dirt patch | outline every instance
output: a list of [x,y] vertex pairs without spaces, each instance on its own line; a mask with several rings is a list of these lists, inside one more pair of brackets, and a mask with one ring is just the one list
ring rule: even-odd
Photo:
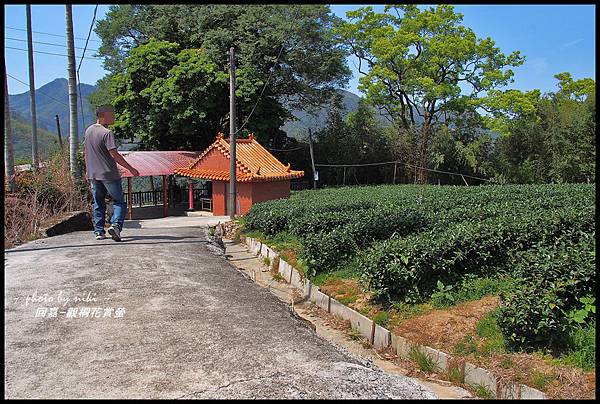
[[324,320],[323,325],[329,326],[334,329],[343,331],[347,331],[351,330],[351,324],[349,320],[345,320],[341,318],[326,311],[315,304],[311,303],[306,309],[307,313],[313,316],[323,318]]
[[361,289],[357,281],[352,279],[329,278],[320,287],[320,291],[338,300],[340,299],[353,297],[357,296],[361,294]]
[[299,269],[298,268],[297,256],[295,251],[291,249],[283,249],[279,251],[279,255],[289,264],[295,268]]
[[[501,354],[480,358],[469,356],[468,361],[491,371],[499,381],[506,380],[522,383],[542,391],[551,399],[595,399],[595,372],[584,372],[583,370],[566,366],[558,366],[550,364],[543,356],[537,353],[530,354],[524,353],[511,353],[509,354]],[[506,362],[510,362],[510,367],[506,368]]]
[[[405,320],[395,327],[391,331],[414,342],[441,350],[451,355],[456,355],[455,347],[470,336],[478,353],[465,354],[462,359],[492,372],[496,377],[498,382],[509,381],[521,383],[542,391],[551,399],[595,399],[595,372],[585,372],[580,369],[564,366],[553,365],[540,354],[514,353],[493,353],[483,356],[479,352],[485,340],[476,335],[476,325],[485,315],[497,308],[500,303],[499,297],[488,296],[476,301],[466,302],[447,309],[436,309],[426,314],[413,317]],[[408,366],[403,359],[403,365],[416,375],[422,372],[414,366]]]
[[374,316],[384,309],[380,305],[373,304],[371,293],[363,291],[358,281],[359,280],[351,279],[329,278],[320,287],[321,292],[325,293],[343,304],[355,310],[364,315],[370,317]]
[[391,330],[395,334],[403,336],[417,343],[444,350],[451,351],[465,336],[474,334],[477,322],[488,313],[500,305],[500,298],[493,296],[488,296],[476,301],[466,302],[447,309],[438,309],[424,315],[411,318],[405,320]]

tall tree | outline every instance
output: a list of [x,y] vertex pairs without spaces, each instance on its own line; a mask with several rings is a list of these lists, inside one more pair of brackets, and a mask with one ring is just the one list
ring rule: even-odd
[[[113,97],[115,101],[122,96],[122,75],[132,76],[131,63],[127,60],[134,55],[134,50],[154,39],[161,43],[177,44],[172,50],[174,56],[185,50],[202,50],[207,62],[213,63],[215,72],[224,72],[227,61],[227,50],[232,46],[236,49],[237,83],[237,113],[240,126],[247,121],[244,129],[257,134],[261,141],[272,142],[280,136],[279,126],[289,117],[288,108],[320,104],[331,97],[334,89],[344,85],[351,74],[345,62],[346,50],[331,31],[335,18],[326,5],[171,5],[120,5],[111,7],[105,19],[98,21],[95,31],[103,41],[98,53],[105,58],[105,66],[110,72],[111,80],[100,80],[98,92],[104,100]],[[189,115],[186,125],[188,132],[198,122],[215,122],[223,119],[221,130],[227,131],[227,111],[223,116],[220,107],[214,110],[216,115]],[[224,86],[203,102],[217,104],[228,99],[228,86]],[[197,83],[192,82],[192,87],[179,86],[173,95],[184,97]],[[154,69],[157,75],[148,77],[145,82],[148,86],[156,79],[165,79],[162,69]],[[212,140],[216,133],[203,134]],[[195,74],[181,71],[182,77]],[[124,133],[114,128],[118,135]],[[199,87],[208,85],[198,82]]]
[[6,179],[5,188],[8,184],[8,189],[13,193],[15,190],[15,180],[14,159],[13,136],[11,124],[7,78],[6,64],[5,64],[4,87],[5,100],[4,105],[5,110],[4,114],[5,124],[4,149],[5,169],[5,181]]
[[70,116],[69,140],[70,150],[70,166],[71,174],[74,179],[78,179],[79,170],[77,157],[79,144],[78,135],[77,106],[77,85],[75,69],[76,61],[75,62],[74,42],[72,12],[72,4],[65,5],[66,11],[66,29],[67,45],[68,67],[68,85]]
[[[525,60],[517,51],[507,56],[502,53],[491,38],[478,39],[472,30],[462,25],[462,14],[454,12],[453,6],[443,5],[421,9],[415,5],[387,5],[382,13],[376,13],[370,6],[346,13],[350,21],[340,23],[337,31],[348,45],[359,60],[359,70],[362,74],[359,87],[373,103],[384,108],[397,123],[398,127],[406,131],[418,125],[419,131],[414,162],[423,167],[427,164],[431,139],[435,128],[443,119],[447,122],[452,119],[453,111],[467,107],[475,110],[486,91],[506,85],[512,81],[513,72],[508,68],[521,65]],[[420,172],[419,181],[425,181],[424,171]]]
[[582,182],[595,181],[595,80],[588,78],[574,81],[569,73],[561,73],[556,75],[558,91],[543,94],[538,90],[523,92],[517,90],[491,91],[486,102],[482,107],[491,113],[485,119],[489,127],[500,134],[492,158],[497,172],[503,174],[508,181],[523,183],[548,182]]
[[27,4],[26,7],[28,54],[29,81],[30,95],[30,107],[32,131],[32,166],[34,171],[37,171],[39,162],[38,149],[37,123],[36,104],[35,95],[34,66],[32,36],[31,4]]

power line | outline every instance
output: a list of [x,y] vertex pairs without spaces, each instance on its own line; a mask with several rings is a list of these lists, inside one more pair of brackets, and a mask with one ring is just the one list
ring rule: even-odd
[[[60,44],[51,43],[38,41],[32,41],[33,43],[47,45],[61,47],[66,48],[66,45]],[[27,40],[16,38],[5,37],[5,39],[10,40],[20,41],[23,42],[27,42]],[[78,47],[74,47],[77,49],[83,49],[85,48]],[[90,47],[90,50],[95,51],[99,51],[96,49],[91,49]]]
[[80,101],[82,122],[82,127],[85,128],[85,121],[83,105],[82,94],[81,96],[80,77],[79,72],[83,61],[90,37],[95,21],[98,7],[98,3],[94,10],[92,21],[89,29],[88,34],[81,58],[77,70],[77,76],[79,96]]
[[[39,53],[51,55],[67,57],[67,55],[54,53],[41,51],[37,50],[33,50],[34,53]],[[8,46],[3,47],[6,49],[11,49],[23,51],[27,52],[27,49],[16,48]],[[87,59],[97,60],[101,60],[103,58],[95,57],[84,57]]]
[[99,5],[97,4],[95,7],[93,15],[92,23],[91,23],[86,41],[82,56],[80,60],[79,65],[77,71],[79,73],[80,68],[83,61],[90,37],[90,36],[95,22],[97,10]]
[[[283,50],[285,46],[286,41],[284,41],[281,47],[276,60],[272,67],[266,82],[254,106],[242,125],[234,134],[234,135],[240,132],[245,126],[254,112],[268,85]],[[291,21],[293,25],[293,23],[296,19],[298,15],[300,8],[299,3],[296,7],[296,13]],[[291,30],[291,24],[290,27]]]
[[293,151],[304,149],[304,148],[309,147],[308,145],[304,145],[296,148],[288,149],[276,149],[268,148],[266,147],[267,150],[274,151],[282,152]]
[[[38,89],[37,92],[62,104],[66,106],[68,106],[69,105],[53,97],[42,92]],[[6,72],[7,76],[8,76],[17,81],[29,87],[29,84],[7,73]]]
[[[45,35],[53,36],[58,37],[66,38],[66,36],[55,34],[45,32],[35,31],[31,31],[34,33]],[[4,26],[5,29],[10,29],[20,31],[27,31],[24,29]],[[101,43],[103,41],[93,39],[89,39],[92,41]],[[77,39],[84,40],[85,38],[74,37],[74,39]]]
[[319,164],[315,163],[315,166],[330,167],[351,167],[370,166],[392,164],[402,164],[410,167],[434,172],[460,176],[465,177],[476,179],[484,181],[491,181],[491,180],[483,178],[460,173],[430,169],[413,165],[399,161],[391,161],[387,162],[374,163],[354,164]]

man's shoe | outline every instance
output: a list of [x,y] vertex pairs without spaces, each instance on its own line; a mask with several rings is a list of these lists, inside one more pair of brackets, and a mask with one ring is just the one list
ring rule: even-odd
[[111,236],[112,239],[116,241],[121,241],[120,232],[120,230],[118,226],[112,225],[112,226],[108,228],[108,232]]
[[106,237],[104,233],[96,232],[95,231],[95,236],[96,240],[101,240],[106,239]]

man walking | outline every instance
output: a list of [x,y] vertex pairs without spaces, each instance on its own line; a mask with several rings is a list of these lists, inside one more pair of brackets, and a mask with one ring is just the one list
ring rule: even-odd
[[106,211],[106,205],[105,198],[109,193],[113,201],[114,210],[108,231],[114,241],[121,241],[120,233],[122,229],[127,212],[127,205],[124,200],[121,178],[116,163],[126,168],[135,176],[139,176],[139,172],[134,168],[118,153],[112,132],[107,127],[115,122],[114,110],[109,104],[98,108],[96,113],[97,117],[97,122],[86,129],[84,137],[84,154],[86,165],[87,177],[90,181],[94,203],[94,232],[97,240],[106,239],[104,227]]

